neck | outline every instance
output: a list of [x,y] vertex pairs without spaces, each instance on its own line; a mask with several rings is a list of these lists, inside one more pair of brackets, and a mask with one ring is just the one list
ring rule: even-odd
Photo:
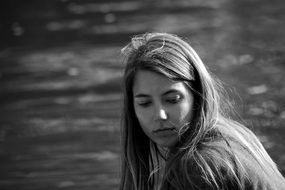
[[159,156],[165,160],[166,160],[169,155],[169,149],[167,147],[163,147],[159,146],[158,147]]

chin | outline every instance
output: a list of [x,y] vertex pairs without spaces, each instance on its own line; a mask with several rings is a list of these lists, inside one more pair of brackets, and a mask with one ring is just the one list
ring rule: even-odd
[[161,147],[166,148],[170,148],[174,146],[175,146],[175,144],[179,141],[176,139],[164,139],[166,140],[162,140],[156,141],[156,144]]

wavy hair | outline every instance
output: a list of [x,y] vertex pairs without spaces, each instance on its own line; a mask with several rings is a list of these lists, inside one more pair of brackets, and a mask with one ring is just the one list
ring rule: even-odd
[[[221,98],[222,86],[208,71],[204,64],[193,48],[186,42],[176,35],[164,33],[147,33],[133,37],[131,42],[121,50],[124,56],[125,69],[123,81],[124,107],[122,121],[122,172],[120,190],[132,189],[137,190],[154,189],[157,171],[156,164],[160,162],[158,158],[161,154],[158,150],[157,146],[145,135],[141,128],[135,113],[133,103],[133,85],[136,74],[139,70],[146,70],[155,72],[163,75],[172,80],[181,81],[191,90],[194,96],[194,107],[195,111],[191,121],[179,130],[179,142],[170,150],[166,159],[166,166],[162,183],[162,189],[172,188],[173,189],[200,188],[201,180],[209,187],[219,189],[223,188],[223,180],[225,175],[230,177],[234,181],[234,185],[240,189],[244,189],[243,185],[243,181],[250,180],[250,175],[246,170],[240,157],[233,151],[232,146],[237,146],[233,142],[244,148],[248,154],[255,160],[262,169],[267,177],[272,179],[272,175],[276,178],[281,179],[282,177],[277,168],[255,135],[241,124],[230,119],[224,108],[226,107],[225,98]],[[217,139],[222,140],[226,146],[221,146],[215,143]],[[211,162],[212,158],[219,161],[214,166]],[[202,145],[204,150],[199,150]]]

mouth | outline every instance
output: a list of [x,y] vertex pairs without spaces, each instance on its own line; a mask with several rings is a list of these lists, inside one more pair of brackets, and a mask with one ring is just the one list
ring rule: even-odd
[[166,136],[173,135],[177,133],[177,129],[175,128],[161,128],[163,129],[158,129],[153,131],[153,133],[157,136]]

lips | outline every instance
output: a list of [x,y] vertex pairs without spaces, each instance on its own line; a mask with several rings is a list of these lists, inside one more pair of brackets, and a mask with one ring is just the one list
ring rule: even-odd
[[158,129],[154,131],[153,130],[154,135],[161,137],[167,136],[174,135],[178,132],[177,131],[175,128],[166,128],[164,129]]

